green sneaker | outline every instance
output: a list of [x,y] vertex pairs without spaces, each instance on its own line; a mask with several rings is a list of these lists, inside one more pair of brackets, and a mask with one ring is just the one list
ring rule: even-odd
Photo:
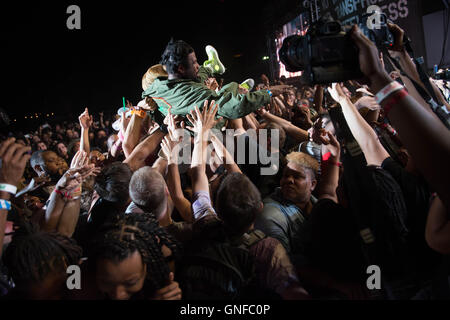
[[204,62],[203,67],[207,68],[213,72],[214,73],[222,75],[225,71],[226,70],[224,65],[220,62],[217,51],[215,48],[210,45],[207,45],[205,49],[208,56],[208,60]]
[[253,90],[254,84],[255,83],[253,79],[249,78],[250,79],[246,79],[242,84],[241,82],[240,86],[248,90],[249,91]]

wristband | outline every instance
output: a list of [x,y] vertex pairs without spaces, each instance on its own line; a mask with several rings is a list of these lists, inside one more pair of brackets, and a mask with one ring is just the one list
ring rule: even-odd
[[341,162],[337,162],[329,161],[327,163],[334,165],[338,167],[342,167],[342,163]]
[[0,184],[0,191],[4,191],[15,195],[17,191],[17,187],[9,184]]
[[267,90],[267,91],[271,98],[273,96],[272,92],[269,90]]
[[384,104],[383,108],[385,116],[386,117],[387,117],[390,111],[394,105],[395,105],[405,97],[408,95],[407,91],[404,89],[402,89],[402,90],[395,94],[387,100]]
[[376,103],[380,105],[383,100],[387,97],[393,93],[402,89],[404,89],[404,88],[401,84],[396,81],[393,81],[387,85],[382,89],[375,95],[375,99]]
[[54,190],[55,193],[60,195],[64,198],[67,198],[68,193],[66,192],[61,191],[56,188]]
[[11,202],[6,200],[1,199],[0,202],[0,209],[11,210]]
[[69,192],[64,192],[59,190],[55,188],[54,191],[55,193],[60,195],[65,199],[71,200],[73,198],[70,194]]

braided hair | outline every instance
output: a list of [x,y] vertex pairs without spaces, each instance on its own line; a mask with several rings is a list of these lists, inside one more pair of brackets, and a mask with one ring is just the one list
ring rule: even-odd
[[168,285],[170,271],[169,266],[164,257],[162,251],[162,245],[167,246],[172,252],[173,257],[178,257],[180,251],[178,243],[160,226],[154,215],[147,213],[139,213],[141,214],[117,215],[115,221],[104,224],[99,231],[98,236],[94,238],[90,246],[89,260],[93,261],[95,266],[97,260],[102,258],[118,262],[122,261],[137,251],[140,253],[143,261],[147,268],[147,273],[145,286],[154,291]]
[[66,272],[68,265],[78,265],[82,255],[82,248],[78,246],[74,240],[68,237],[55,232],[46,232],[39,230],[38,226],[27,221],[20,220],[15,228],[11,243],[7,247],[2,258],[4,263],[8,270],[8,274],[16,284],[23,284],[25,285],[42,281],[48,275],[57,271]]

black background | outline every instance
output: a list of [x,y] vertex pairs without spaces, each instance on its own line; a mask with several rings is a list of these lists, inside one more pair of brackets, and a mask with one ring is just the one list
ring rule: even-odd
[[[142,91],[141,79],[147,68],[157,63],[170,37],[184,40],[193,46],[200,64],[207,58],[204,47],[210,43],[219,51],[221,60],[227,68],[224,82],[233,81],[241,82],[249,77],[256,77],[269,70],[268,62],[261,60],[267,53],[261,13],[264,1],[255,3],[221,0],[204,1],[148,1],[136,2],[78,1],[70,2],[30,3],[16,2],[1,9],[0,25],[2,44],[2,64],[3,92],[0,106],[5,109],[11,118],[24,122],[24,115],[52,112],[58,115],[71,113],[78,115],[87,106],[93,111],[106,110],[117,110],[122,104],[122,95],[134,103],[138,103]],[[66,10],[70,4],[77,4],[81,10],[81,30],[69,30],[66,26],[67,15]]]

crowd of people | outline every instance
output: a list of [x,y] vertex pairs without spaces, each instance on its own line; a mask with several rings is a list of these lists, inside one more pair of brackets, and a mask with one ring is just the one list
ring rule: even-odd
[[[81,110],[78,119],[41,125],[36,131],[30,129],[1,137],[0,152],[0,295],[2,299],[151,299],[155,300],[242,299],[449,299],[450,207],[449,169],[450,137],[448,129],[412,84],[413,79],[425,88],[403,44],[403,31],[397,25],[389,25],[396,41],[391,53],[405,72],[394,70],[389,73],[375,46],[355,26],[351,33],[352,40],[359,49],[359,66],[366,78],[326,85],[288,85],[285,79],[270,80],[265,74],[257,81],[223,84],[219,76],[226,71],[214,47],[207,46],[208,60],[200,66],[193,49],[184,41],[170,41],[159,63],[147,70],[142,78],[143,99],[106,113],[91,114],[89,109]],[[252,151],[279,159],[278,164],[251,161]],[[432,79],[432,89],[442,105],[450,111],[448,100]],[[368,267],[375,265],[381,270],[380,278],[369,279]],[[67,271],[70,266],[78,266],[80,279],[73,278]],[[247,153],[243,155],[230,145],[244,145]],[[261,174],[269,166],[273,166],[273,174]],[[259,135],[265,130],[275,134]]]

